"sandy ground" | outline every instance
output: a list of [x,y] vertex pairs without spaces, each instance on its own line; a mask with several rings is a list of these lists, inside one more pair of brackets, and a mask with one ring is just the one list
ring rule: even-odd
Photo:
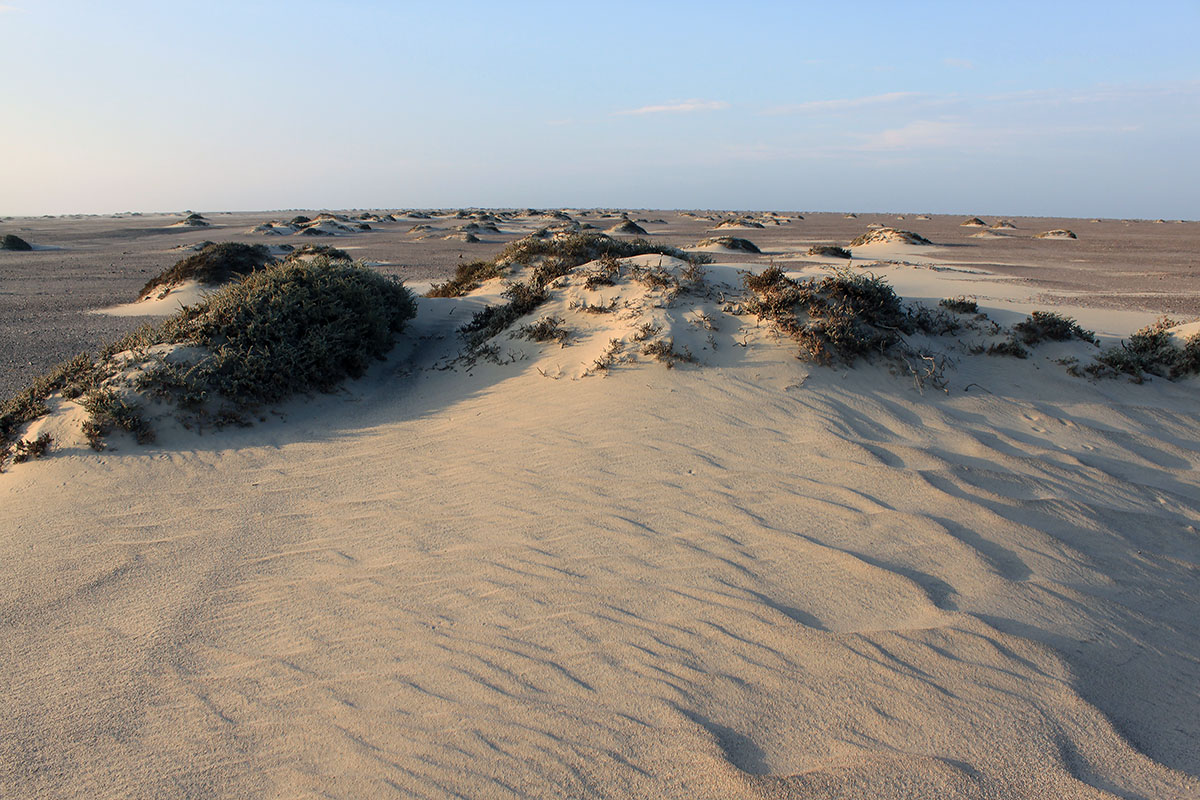
[[[506,340],[500,364],[453,365],[455,327],[500,291],[495,281],[464,300],[422,300],[419,316],[387,362],[339,393],[294,401],[252,428],[203,433],[165,429],[156,444],[91,453],[78,440],[0,476],[0,626],[0,797],[163,797],[1194,798],[1200,795],[1200,426],[1195,415],[1196,380],[1144,384],[1071,378],[1056,361],[1092,345],[1052,345],[1028,361],[956,355],[944,394],[881,364],[829,370],[798,362],[793,345],[750,317],[721,313],[721,297],[747,263],[819,272],[819,262],[798,256],[810,239],[845,243],[873,220],[808,219],[746,236],[769,252],[762,257],[719,256],[706,294],[668,302],[624,286],[589,295],[569,281],[548,311],[567,313],[570,299],[619,300],[622,313],[568,317],[578,335],[568,347]],[[1016,220],[1021,236],[1061,226],[1077,230],[1079,242],[971,240],[955,219],[896,223],[962,246],[936,249],[879,247],[860,255],[912,297],[973,293],[993,315],[1013,315],[1052,294],[1112,342],[1164,309],[1085,233],[1125,224]],[[644,357],[589,376],[587,366],[610,340],[649,320],[688,346],[700,363],[668,369]],[[1100,292],[1131,295],[1121,310],[1083,305],[1075,294],[1089,283]],[[1195,236],[1194,225],[1158,226],[1160,254]],[[691,244],[706,225],[687,218],[665,240]],[[114,294],[94,306],[131,300],[144,278]],[[1182,265],[1162,279],[1197,290]],[[1091,276],[1071,258],[1098,259]]]

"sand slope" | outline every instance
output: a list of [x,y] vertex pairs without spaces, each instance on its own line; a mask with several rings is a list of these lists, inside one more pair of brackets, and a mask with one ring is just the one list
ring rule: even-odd
[[343,393],[294,403],[255,428],[211,433],[167,432],[156,445],[105,452],[64,451],[0,477],[0,601],[6,681],[0,683],[0,797],[210,797],[1193,798],[1200,795],[1200,626],[1194,612],[1200,593],[1200,434],[1192,383],[1091,383],[1070,377],[1049,360],[965,359],[954,371],[950,395],[920,391],[882,366],[824,370],[795,361],[792,346],[749,317],[723,317],[697,367],[637,362],[582,379],[593,346],[520,343],[516,363],[446,369],[455,327],[491,297],[492,286],[464,300],[422,300],[421,314],[392,359]]

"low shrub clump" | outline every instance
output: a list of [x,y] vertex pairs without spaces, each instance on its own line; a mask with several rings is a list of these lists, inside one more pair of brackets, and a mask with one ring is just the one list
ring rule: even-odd
[[554,341],[565,347],[571,337],[571,332],[563,326],[564,319],[554,316],[546,316],[536,322],[522,326],[512,335],[517,338],[522,338],[538,342],[547,342]]
[[332,261],[337,260],[352,261],[351,257],[347,251],[327,245],[306,244],[287,253],[285,260],[291,261],[319,256],[323,256]]
[[240,406],[280,401],[296,393],[313,389],[330,390],[347,377],[360,377],[374,359],[380,359],[391,348],[395,336],[416,313],[415,300],[399,281],[355,264],[319,256],[308,262],[297,261],[271,265],[186,308],[151,334],[151,342],[197,345],[212,349],[213,354],[195,366],[173,368],[174,376],[193,388],[215,391]]
[[223,283],[238,275],[245,275],[262,268],[273,261],[267,246],[236,243],[209,243],[197,252],[177,262],[174,266],[151,279],[141,290],[139,297],[147,297],[158,287],[169,287],[187,280],[195,280],[209,285]]
[[662,363],[669,369],[674,367],[676,363],[693,363],[697,360],[685,347],[682,351],[676,350],[673,339],[665,338],[646,343],[641,350],[642,354],[650,356]]
[[912,332],[915,326],[892,287],[877,276],[839,271],[827,277],[800,282],[786,276],[780,268],[773,266],[756,275],[746,275],[745,285],[756,295],[746,306],[761,319],[768,319],[797,341],[803,358],[823,364],[831,364],[836,358],[851,364],[860,356],[884,352],[900,342],[902,333]]
[[1096,363],[1087,367],[1085,371],[1097,377],[1115,377],[1122,374],[1130,376],[1136,383],[1143,383],[1147,374],[1172,379],[1200,373],[1200,333],[1189,337],[1181,347],[1176,345],[1169,331],[1176,323],[1164,316],[1154,324],[1141,329],[1122,342],[1120,346],[1108,349],[1096,357]]
[[958,314],[975,314],[979,313],[977,301],[969,299],[964,296],[960,296],[955,298],[945,298],[938,302],[940,306]]
[[816,245],[809,248],[807,254],[811,256],[816,256],[845,259],[852,259],[852,253],[847,249],[839,246],[831,245]]
[[44,456],[49,450],[52,444],[52,437],[47,433],[43,433],[32,440],[21,439],[11,443],[0,444],[0,474],[4,471],[9,462],[16,464]]
[[479,287],[483,281],[502,276],[502,270],[492,261],[478,260],[473,262],[460,263],[457,267],[454,277],[440,284],[435,284],[425,296],[436,298],[460,297]]
[[1027,346],[1032,346],[1045,341],[1067,341],[1073,339],[1078,339],[1096,344],[1095,332],[1082,329],[1074,319],[1054,312],[1035,311],[1026,319],[1013,327],[1014,334]]

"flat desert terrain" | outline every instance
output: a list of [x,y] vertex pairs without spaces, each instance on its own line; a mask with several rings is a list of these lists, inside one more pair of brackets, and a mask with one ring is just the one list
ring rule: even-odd
[[[1080,368],[1166,313],[1181,345],[1200,316],[1200,222],[1008,218],[1014,227],[963,226],[964,215],[626,211],[651,243],[707,254],[707,264],[650,254],[582,266],[549,281],[543,306],[469,351],[460,329],[484,308],[504,302],[505,280],[491,277],[461,297],[419,297],[416,315],[363,377],[261,410],[247,427],[186,426],[162,415],[152,443],[115,432],[102,452],[87,446],[78,405],[57,395],[23,435],[52,434],[50,452],[0,473],[0,798],[411,798],[1134,798],[1200,798],[1200,377],[1097,377]],[[35,250],[0,253],[0,395],[9,397],[62,361],[170,313],[175,296],[132,306],[144,284],[205,241],[340,247],[375,271],[397,276],[418,293],[541,228],[575,223],[600,233],[622,223],[622,211],[516,212],[499,216],[388,210],[357,230],[358,212],[338,211],[350,231],[315,237],[262,232],[261,225],[315,212],[203,213],[208,227],[180,226],[183,214],[0,220]],[[818,363],[804,358],[793,333],[760,314],[745,279],[774,267],[796,282],[836,275],[878,275],[906,301],[935,311],[941,298],[972,298],[984,316],[963,315],[959,334],[905,332],[902,354]],[[1059,311],[1095,337],[1039,343],[1022,359],[985,351],[1035,310]],[[913,231],[932,243],[884,241],[851,247],[851,259],[808,254],[813,245],[846,246],[876,225]],[[721,234],[749,239],[761,253],[695,246]],[[564,333],[544,342],[519,331],[552,315]],[[1077,239],[1034,238],[1063,228]]]

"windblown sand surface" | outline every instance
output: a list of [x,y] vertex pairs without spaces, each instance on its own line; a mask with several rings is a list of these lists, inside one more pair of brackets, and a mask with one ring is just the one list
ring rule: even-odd
[[[806,235],[807,220],[749,234],[763,256],[718,255],[708,295],[656,306],[655,297],[608,286],[595,295],[623,310],[574,319],[581,333],[568,347],[511,340],[498,364],[454,365],[457,326],[501,291],[497,280],[464,299],[428,299],[388,361],[340,393],[293,402],[253,427],[202,433],[166,428],[153,446],[121,441],[99,455],[63,434],[62,448],[0,476],[0,618],[5,646],[0,698],[0,797],[163,797],[1194,798],[1200,795],[1200,424],[1195,413],[1197,381],[1091,382],[1069,376],[1055,360],[1084,352],[1084,342],[1046,347],[1029,360],[957,356],[944,394],[882,364],[830,370],[797,361],[794,344],[748,316],[722,313],[721,292],[735,293],[736,269],[777,262],[804,276],[830,260],[800,255],[814,242],[846,243],[871,220],[864,214],[841,239]],[[1050,291],[979,264],[1008,238],[958,248],[871,244],[853,254],[911,298],[973,294],[995,320],[1016,320],[1050,293],[1108,344],[1154,318],[1156,307],[1089,308],[1067,279]],[[645,358],[586,375],[608,340],[649,319],[689,347],[700,363],[668,369]],[[1087,238],[1043,245],[1060,261]],[[568,314],[571,286],[549,311]],[[1027,236],[1048,226],[1020,223]]]

